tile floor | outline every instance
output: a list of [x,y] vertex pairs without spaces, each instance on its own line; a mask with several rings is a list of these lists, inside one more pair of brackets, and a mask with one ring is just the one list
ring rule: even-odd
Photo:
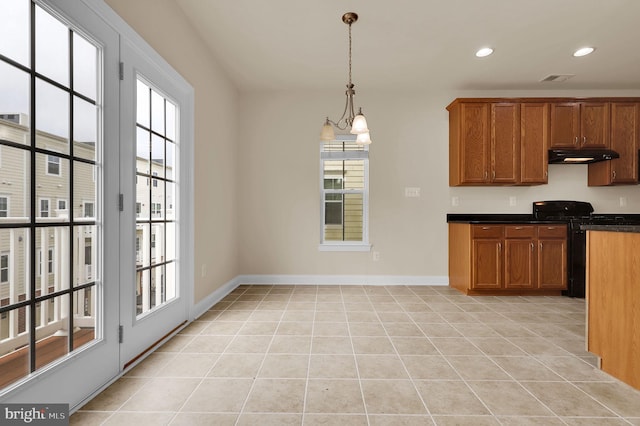
[[584,350],[585,300],[556,297],[468,297],[446,287],[402,286],[250,286],[242,285],[71,417],[72,425],[375,425],[640,425],[640,393],[594,368],[595,358]]

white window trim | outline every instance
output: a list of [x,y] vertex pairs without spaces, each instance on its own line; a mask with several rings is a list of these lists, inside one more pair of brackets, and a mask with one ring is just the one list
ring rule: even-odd
[[[51,199],[46,197],[42,197],[38,199],[38,217],[42,218],[45,217],[49,218],[52,217],[51,212]],[[45,200],[47,201],[47,216],[42,216],[42,211],[43,213],[42,206],[42,201],[46,201]]]
[[[10,217],[10,198],[8,195],[0,194],[0,198],[2,198],[6,199],[6,216],[7,218]],[[1,215],[0,218],[2,217]]]
[[[83,201],[82,204],[82,218],[90,218],[95,217],[96,213],[95,208],[96,206],[94,201]],[[94,216],[86,216],[86,205],[90,205],[88,204],[92,205],[93,215]]]
[[[363,241],[323,241],[325,216],[323,194],[324,196],[324,174],[323,161],[329,159],[341,159],[346,157],[341,153],[323,152],[324,143],[320,142],[319,192],[320,206],[320,243],[318,247],[319,251],[367,252],[371,250],[371,245],[369,241],[369,219],[368,215],[369,207],[369,163],[368,152],[369,148],[365,145],[365,152],[357,151],[350,153],[349,158],[364,159],[364,171],[365,185],[362,191],[355,191],[353,192],[363,193]],[[355,141],[357,135],[336,135],[336,141]]]
[[[7,281],[1,281],[0,279],[0,284],[6,284],[8,283],[10,279],[11,257],[9,252],[5,251],[1,252],[0,253],[0,257],[5,257],[6,255],[7,261],[7,269],[6,267],[7,273]],[[1,272],[0,275],[1,277]]]
[[[62,158],[58,156],[50,154],[46,154],[45,165],[45,173],[47,176],[51,176],[62,177]],[[58,158],[58,161],[59,173],[55,174],[56,173],[50,173],[49,171],[49,167],[50,161],[48,160],[52,157],[54,157]]]
[[[56,199],[56,206],[57,210],[67,210],[68,208],[68,200],[63,198],[60,198]],[[65,206],[65,208],[63,209],[60,208],[60,202],[64,202]]]

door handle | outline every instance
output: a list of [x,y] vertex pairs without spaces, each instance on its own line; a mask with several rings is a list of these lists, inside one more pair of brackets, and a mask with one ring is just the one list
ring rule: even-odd
[[579,141],[579,137],[577,136],[576,135],[574,145],[576,145],[580,142],[577,141]]
[[583,144],[586,144],[587,142],[587,138],[585,135],[583,138]]
[[521,230],[525,228],[521,226],[520,226],[516,226],[515,229],[517,230]]
[[500,253],[502,248],[502,244],[500,243],[498,243],[498,252]]
[[544,250],[543,249],[543,243],[541,242],[540,241],[539,246],[540,251]]
[[615,169],[612,173],[613,175],[613,179],[616,179],[616,173]]

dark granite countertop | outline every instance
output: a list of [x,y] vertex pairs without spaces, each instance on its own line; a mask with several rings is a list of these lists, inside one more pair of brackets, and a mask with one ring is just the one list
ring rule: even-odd
[[586,224],[588,225],[581,225],[580,230],[593,231],[621,232],[640,233],[640,224],[636,225],[592,225]]
[[481,224],[541,224],[552,223],[557,224],[557,221],[535,220],[532,214],[496,214],[491,213],[487,214],[447,214],[447,223],[458,223]]

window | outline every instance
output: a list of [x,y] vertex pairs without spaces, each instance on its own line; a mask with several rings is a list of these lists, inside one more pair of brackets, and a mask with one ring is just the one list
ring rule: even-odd
[[[157,179],[153,179],[153,187],[157,187],[158,186],[158,182]],[[152,175],[154,176],[158,176],[158,173],[157,172],[153,172]]]
[[48,253],[47,270],[48,274],[53,274],[54,268],[54,263],[53,258],[54,252],[52,248],[48,249]]
[[141,214],[142,210],[142,203],[138,202],[136,204],[136,217],[139,218]]
[[83,205],[83,217],[87,218],[91,218],[94,217],[94,203],[92,202],[84,202]]
[[0,254],[0,283],[8,283],[9,279],[9,254],[5,252]]
[[39,203],[40,207],[40,217],[45,218],[50,216],[50,209],[49,211],[50,204],[50,200],[46,198],[41,198]]
[[155,216],[160,216],[162,212],[162,204],[160,203],[152,203],[152,215]]
[[92,252],[91,239],[89,238],[85,238],[85,248],[84,246],[85,256],[84,261],[85,265],[91,265],[92,263]]
[[368,146],[355,143],[355,138],[350,135],[341,135],[338,140],[322,144],[321,149],[321,219],[321,249],[331,247],[339,249],[364,250],[369,249],[367,216],[368,212]]
[[65,199],[58,199],[57,202],[57,209],[60,210],[66,210],[67,208],[67,200]]
[[8,197],[4,196],[0,196],[0,217],[8,217],[9,208],[9,204]]
[[47,163],[46,161],[47,170],[46,170],[48,175],[55,175],[59,176],[61,175],[60,164],[60,157],[55,156],[51,155],[47,155]]

